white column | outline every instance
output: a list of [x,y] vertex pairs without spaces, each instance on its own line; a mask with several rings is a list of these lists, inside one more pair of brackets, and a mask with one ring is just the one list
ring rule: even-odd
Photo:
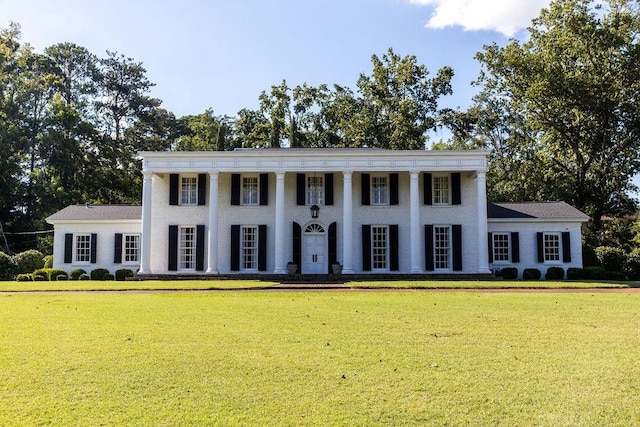
[[208,233],[208,260],[206,274],[219,274],[218,267],[218,193],[219,189],[218,184],[219,172],[210,172],[209,175],[210,180],[209,187],[209,210]]
[[479,266],[478,273],[489,273],[491,272],[488,265],[488,237],[487,214],[486,185],[486,173],[478,171],[476,175],[477,185],[477,218],[478,222]]
[[411,263],[410,269],[411,273],[421,273],[422,271],[420,259],[420,241],[419,208],[419,188],[418,184],[419,176],[419,171],[410,171],[410,232],[411,236],[410,240],[411,258],[410,257]]
[[285,259],[284,254],[285,238],[285,172],[276,172],[276,185],[275,218],[275,263],[274,274],[283,274],[286,272],[285,267]]
[[140,256],[141,262],[138,274],[150,274],[151,272],[150,266],[151,250],[151,224],[152,182],[152,173],[148,171],[143,171],[142,211],[142,215],[141,258]]
[[354,272],[353,268],[352,253],[353,249],[352,244],[352,175],[352,171],[344,171],[343,174],[343,274],[353,274]]

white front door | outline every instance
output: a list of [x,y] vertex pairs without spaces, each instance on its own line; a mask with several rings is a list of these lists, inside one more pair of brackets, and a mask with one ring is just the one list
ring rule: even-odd
[[326,239],[324,234],[313,234],[305,233],[303,240],[303,259],[302,274],[322,274],[328,272],[326,257]]

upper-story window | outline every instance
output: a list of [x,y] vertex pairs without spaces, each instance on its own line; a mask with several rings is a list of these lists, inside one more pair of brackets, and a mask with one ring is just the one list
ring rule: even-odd
[[375,175],[371,177],[371,205],[389,205],[389,189],[388,176],[384,175],[376,176]]
[[181,176],[180,197],[180,205],[197,205],[197,196],[198,192],[197,181],[197,176]]
[[306,192],[307,196],[306,201],[308,205],[324,205],[324,182],[322,174],[319,176],[313,175],[311,176],[307,176],[307,181]]
[[446,205],[450,203],[450,179],[449,175],[433,175],[433,201],[434,205]]
[[242,176],[242,192],[241,205],[259,205],[259,187],[258,176]]

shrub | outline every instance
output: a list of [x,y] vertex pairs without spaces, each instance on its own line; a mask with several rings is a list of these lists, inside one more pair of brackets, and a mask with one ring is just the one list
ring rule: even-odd
[[17,267],[17,273],[24,274],[31,273],[36,270],[44,267],[44,256],[41,252],[32,249],[20,253],[14,256],[13,260]]
[[86,271],[83,269],[78,268],[71,271],[69,275],[71,280],[79,280],[79,278],[82,274],[86,274]]
[[85,273],[84,273],[79,276],[78,280],[89,280],[91,279],[89,275]]
[[43,267],[46,268],[53,268],[53,256],[51,255],[46,255],[43,259],[44,263]]
[[47,280],[44,276],[40,275],[33,274],[33,281],[47,281]]
[[56,281],[64,281],[68,280],[68,276],[65,274],[58,274],[55,278]]
[[64,276],[66,281],[68,278],[68,274],[63,270],[59,269],[55,269],[51,268],[53,269],[45,269],[48,270],[48,276],[50,281],[54,281],[59,280],[58,277],[60,276]]
[[33,281],[33,278],[31,274],[18,274],[16,278],[16,281],[20,282]]
[[115,276],[116,280],[120,281],[124,281],[125,279],[129,277],[133,277],[134,275],[133,271],[129,269],[119,269],[118,271],[117,269]]
[[115,278],[113,274],[108,273],[104,275],[102,279],[104,281],[111,281],[115,280]]
[[539,269],[533,268],[525,268],[523,272],[523,280],[540,280],[541,276],[541,273]]
[[47,269],[41,268],[43,269],[38,269],[33,272],[34,279],[35,281],[35,277],[42,277],[42,280],[48,281],[49,279],[49,271],[52,269]]
[[614,247],[602,246],[595,249],[595,250],[600,266],[604,268],[607,271],[611,271],[622,272],[625,262],[626,255],[624,251],[620,248]]
[[500,275],[506,280],[513,280],[517,279],[518,275],[518,269],[514,267],[507,267],[500,270]]
[[561,267],[556,266],[552,267],[549,267],[545,275],[545,280],[563,280],[564,278],[564,269]]
[[13,280],[15,277],[17,267],[11,257],[3,252],[0,252],[0,280]]
[[640,251],[635,250],[627,256],[623,270],[624,273],[628,276],[629,280],[640,280]]
[[590,266],[583,269],[584,277],[584,279],[591,280],[603,280],[605,277],[605,269],[601,267],[597,266]]
[[90,276],[92,280],[104,280],[104,276],[110,272],[107,269],[103,268],[98,268],[93,270],[92,269]]
[[579,268],[569,268],[567,271],[567,279],[570,280],[581,280],[585,278],[583,269]]
[[605,272],[605,280],[622,281],[626,281],[627,277],[624,273],[615,271],[609,271]]
[[583,263],[583,267],[592,266],[598,266],[599,264],[598,258],[593,247],[583,243],[582,247]]

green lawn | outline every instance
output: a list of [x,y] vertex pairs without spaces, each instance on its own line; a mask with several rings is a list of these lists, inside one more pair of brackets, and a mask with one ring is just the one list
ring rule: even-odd
[[627,426],[640,424],[640,293],[565,293],[383,292],[220,292],[209,293],[70,293],[0,294],[0,425],[416,425],[456,425]]

